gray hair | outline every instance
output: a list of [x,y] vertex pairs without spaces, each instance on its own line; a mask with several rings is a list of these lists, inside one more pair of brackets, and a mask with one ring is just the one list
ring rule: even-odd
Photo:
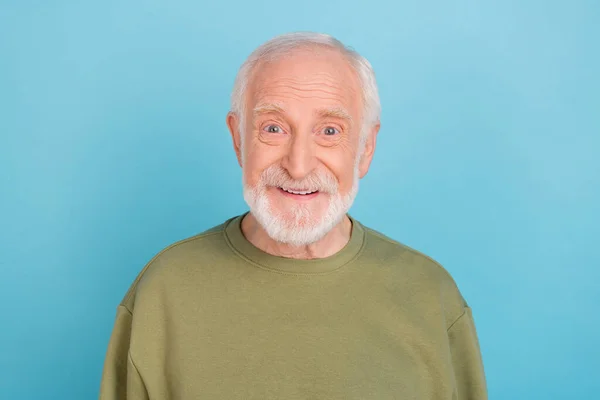
[[262,61],[271,60],[300,47],[313,46],[322,46],[339,50],[346,58],[357,74],[361,85],[363,101],[363,126],[361,130],[361,141],[367,138],[368,127],[379,123],[381,109],[377,85],[373,69],[369,61],[354,50],[346,46],[338,40],[331,36],[326,34],[310,32],[294,32],[278,36],[266,42],[253,51],[240,68],[236,77],[231,98],[231,112],[237,114],[240,122],[240,131],[243,131],[243,126],[245,115],[245,93],[254,68]]

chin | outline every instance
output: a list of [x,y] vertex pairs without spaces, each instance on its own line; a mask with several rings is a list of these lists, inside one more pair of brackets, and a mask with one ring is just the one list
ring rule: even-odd
[[327,235],[333,227],[328,224],[323,222],[319,223],[312,222],[308,222],[304,224],[293,221],[287,221],[282,218],[278,218],[274,216],[266,216],[264,228],[272,239],[278,242],[288,244],[294,246],[303,246],[315,243]]
[[325,218],[325,212],[321,210],[311,210],[307,207],[299,206],[295,206],[290,209],[285,210],[278,207],[268,208],[255,207],[251,210],[258,221],[272,239],[278,242],[296,246],[308,245],[317,242],[323,238],[334,226],[329,222],[329,218]]
[[278,202],[272,201],[267,193],[244,188],[244,197],[257,221],[274,241],[294,246],[305,246],[317,242],[325,237],[344,217],[349,208],[348,199],[343,199],[338,195],[334,195],[328,200],[329,204],[323,209],[303,204],[294,205],[290,207]]

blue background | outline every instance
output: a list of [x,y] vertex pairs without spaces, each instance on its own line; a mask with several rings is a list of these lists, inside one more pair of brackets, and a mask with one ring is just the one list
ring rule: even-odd
[[143,265],[164,246],[204,230],[246,209],[241,196],[241,176],[224,122],[235,71],[254,47],[277,34],[298,30],[327,31],[358,50],[373,63],[378,77],[383,111],[377,154],[352,212],[360,221],[439,260],[451,273],[474,310],[492,399],[593,399],[600,393],[600,256],[598,243],[600,238],[600,50],[600,3],[596,1],[337,1],[303,0],[299,2],[259,1],[36,1],[0,2],[0,399],[85,399],[97,397],[102,365],[118,302]]

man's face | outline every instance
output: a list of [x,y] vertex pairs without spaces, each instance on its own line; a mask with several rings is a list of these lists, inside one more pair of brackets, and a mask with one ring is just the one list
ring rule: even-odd
[[[360,85],[357,75],[339,52],[324,48],[295,50],[292,54],[258,66],[253,73],[247,89],[245,122],[241,132],[234,126],[240,122],[235,118],[228,120],[240,162],[243,168],[244,196],[254,216],[272,238],[280,242],[296,245],[306,245],[317,241],[342,220],[352,203],[358,190],[358,180],[366,174],[371,159],[375,133],[370,133],[365,147],[360,145],[363,106]],[[361,155],[366,148],[367,160],[361,160]]]

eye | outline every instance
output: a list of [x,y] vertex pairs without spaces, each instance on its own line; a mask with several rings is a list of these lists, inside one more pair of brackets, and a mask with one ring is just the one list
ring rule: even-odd
[[270,133],[281,133],[283,132],[282,128],[277,125],[275,125],[271,124],[262,129]]
[[323,133],[327,136],[332,136],[338,134],[339,132],[336,128],[332,127],[326,127],[323,131]]

